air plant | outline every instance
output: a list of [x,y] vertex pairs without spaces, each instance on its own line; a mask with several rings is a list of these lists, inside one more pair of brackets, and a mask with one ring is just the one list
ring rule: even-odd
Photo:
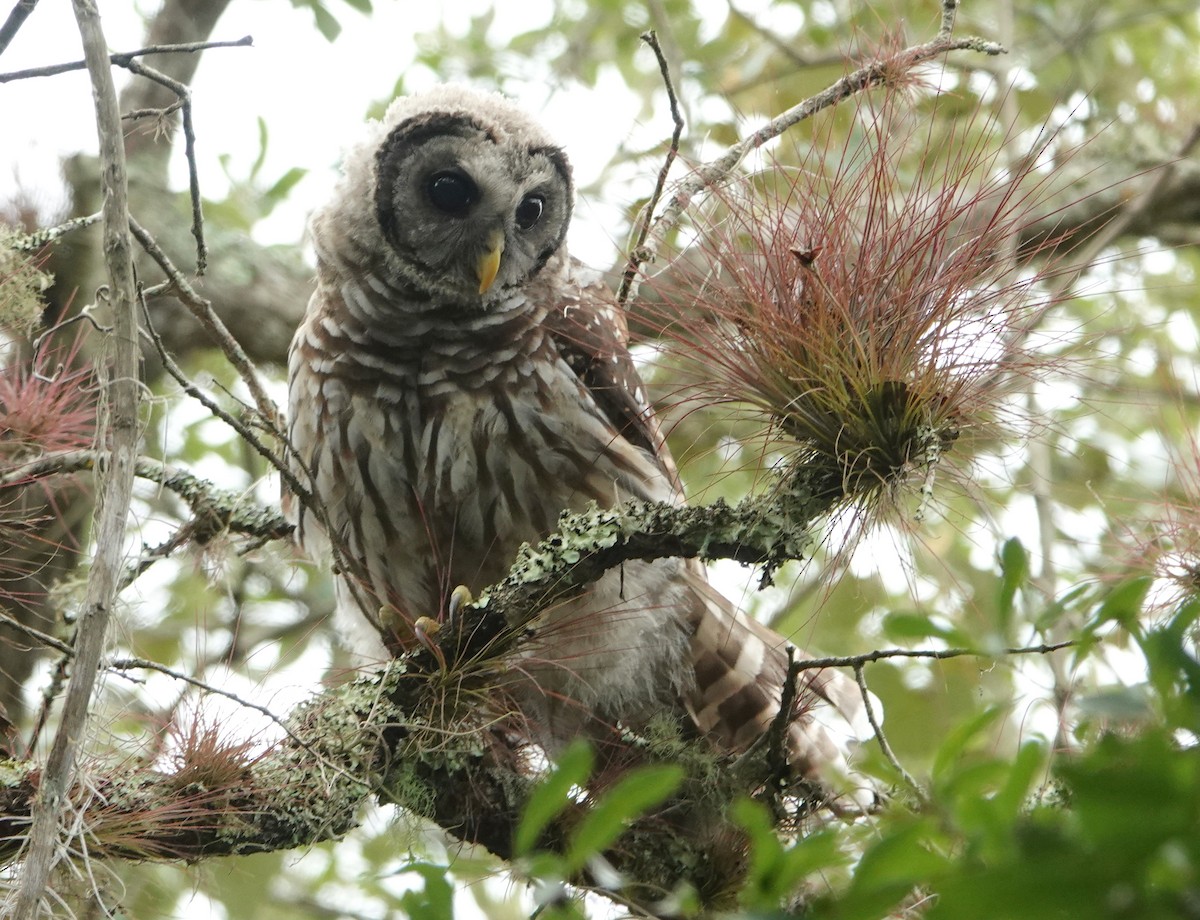
[[33,361],[15,361],[0,370],[0,462],[7,466],[56,452],[93,447],[98,406],[92,367],[79,365],[79,339],[65,348],[46,349]]
[[891,495],[916,472],[925,482],[945,451],[964,434],[990,431],[1009,410],[1012,387],[1048,365],[1029,345],[1029,334],[1056,299],[1043,282],[1057,271],[1053,257],[1062,237],[1050,232],[1036,246],[1022,248],[1023,232],[1046,212],[1062,184],[1047,164],[1057,138],[1047,130],[1013,155],[1020,140],[983,115],[952,123],[947,137],[934,134],[944,120],[911,104],[915,95],[888,88],[880,100],[861,96],[854,111],[855,128],[843,142],[831,116],[816,127],[796,166],[779,161],[717,189],[689,244],[649,282],[656,295],[651,319],[683,367],[686,394],[707,403],[730,404],[760,420],[783,467],[831,484],[845,498],[869,503]]

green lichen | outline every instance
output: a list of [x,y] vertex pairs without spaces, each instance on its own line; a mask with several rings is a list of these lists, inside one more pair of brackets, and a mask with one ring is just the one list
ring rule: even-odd
[[384,787],[381,791],[384,797],[407,811],[424,818],[433,819],[436,814],[437,792],[421,775],[415,763],[403,762],[389,773]]
[[16,787],[25,782],[33,767],[32,763],[28,761],[0,760],[0,788],[9,788]]
[[40,326],[45,305],[43,298],[45,292],[53,283],[53,276],[40,270],[36,262],[20,245],[24,238],[7,226],[0,223],[0,326],[12,333],[22,337],[32,337]]

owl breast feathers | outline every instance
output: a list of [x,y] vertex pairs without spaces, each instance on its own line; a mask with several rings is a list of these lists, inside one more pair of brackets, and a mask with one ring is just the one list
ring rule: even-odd
[[[500,96],[447,87],[396,101],[348,156],[333,200],[315,215],[310,226],[317,259],[317,287],[290,350],[289,431],[298,476],[310,485],[325,514],[298,511],[297,534],[310,553],[337,546],[339,609],[379,657],[411,648],[415,619],[441,616],[456,585],[477,591],[503,577],[521,544],[551,534],[561,511],[638,499],[683,502],[675,469],[629,353],[624,316],[603,284],[568,255],[564,242],[573,206],[572,174],[564,153],[536,123]],[[788,664],[784,639],[742,614],[711,589],[699,562],[670,559],[629,563],[605,575],[582,596],[541,613],[509,662],[507,696],[519,707],[539,742],[552,750],[581,733],[597,739],[618,724],[636,728],[654,716],[674,712],[722,751],[742,752],[762,734],[777,713]],[[845,740],[825,723],[859,719],[861,703],[854,683],[834,671],[803,671],[788,740],[795,774],[818,779],[841,763]]]

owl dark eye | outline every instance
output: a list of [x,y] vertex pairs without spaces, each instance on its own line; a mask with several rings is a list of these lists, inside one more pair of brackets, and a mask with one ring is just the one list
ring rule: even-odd
[[544,206],[544,199],[539,195],[531,194],[524,197],[516,209],[515,216],[517,226],[523,230],[529,230],[539,221],[542,215]]
[[457,171],[444,171],[436,174],[429,180],[427,188],[429,199],[434,206],[445,213],[455,216],[464,216],[479,197],[479,192],[475,183],[464,173]]

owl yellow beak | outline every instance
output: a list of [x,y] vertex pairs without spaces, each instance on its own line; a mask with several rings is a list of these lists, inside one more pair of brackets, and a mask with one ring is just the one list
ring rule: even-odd
[[493,284],[498,272],[505,243],[503,231],[495,230],[489,237],[487,242],[488,248],[477,265],[477,272],[480,283],[479,291],[481,295],[487,292]]

